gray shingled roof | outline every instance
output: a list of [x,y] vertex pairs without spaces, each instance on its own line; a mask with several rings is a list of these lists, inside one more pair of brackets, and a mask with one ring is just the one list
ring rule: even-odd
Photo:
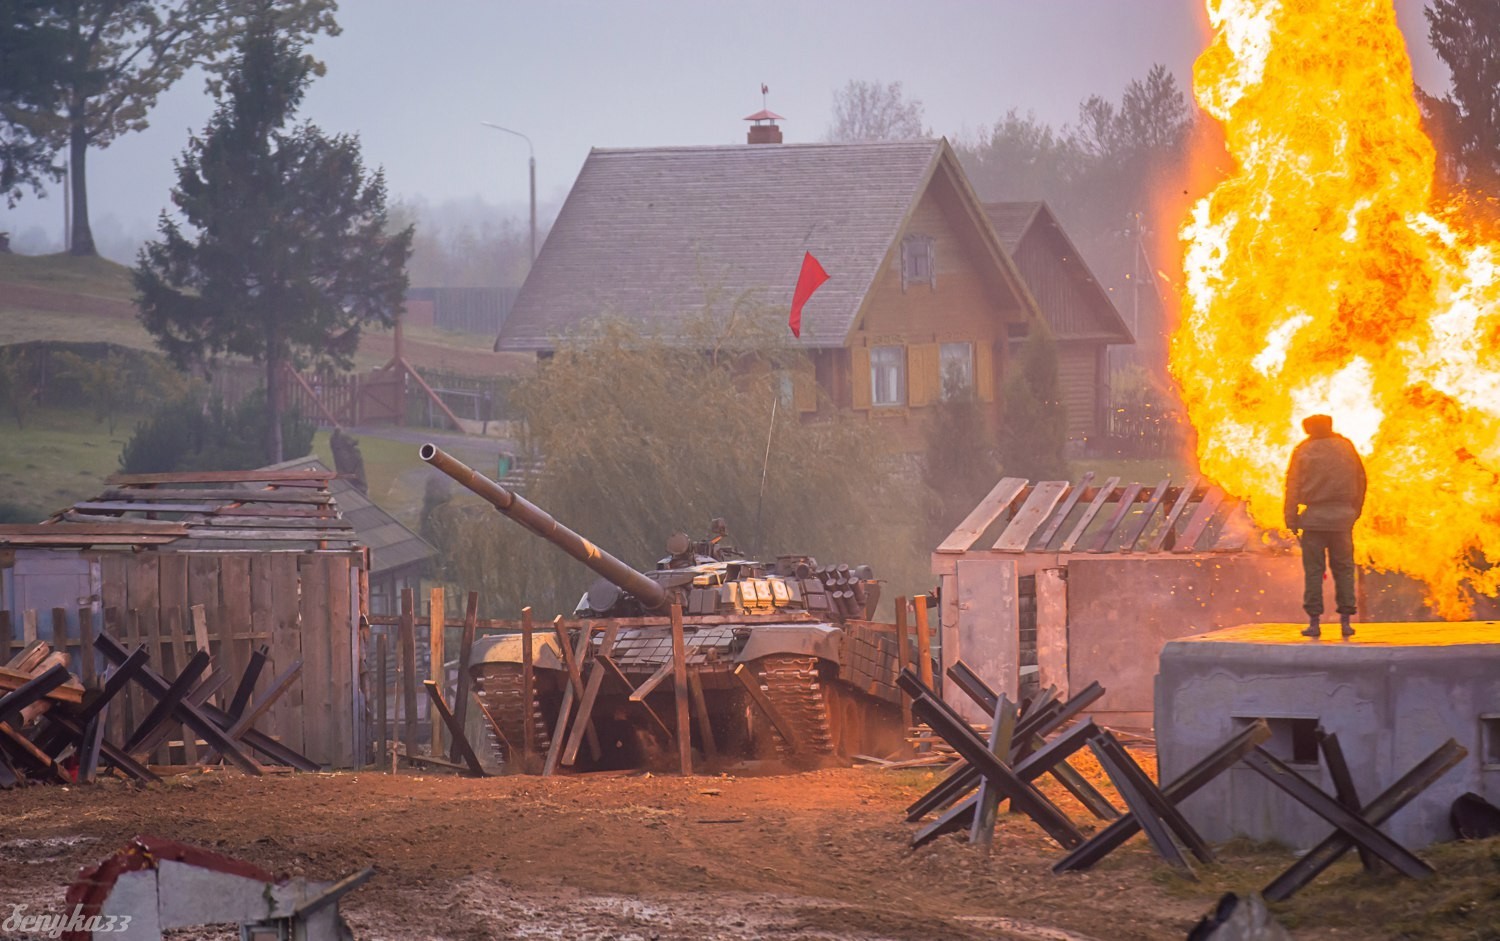
[[[371,575],[377,575],[423,561],[435,555],[437,551],[421,537],[388,513],[355,487],[350,478],[334,477],[329,482],[329,492],[334,496],[341,514],[354,528],[357,541],[371,550]],[[313,455],[276,464],[260,470],[297,470],[304,469],[329,470],[321,460]]]
[[881,263],[941,156],[952,152],[941,139],[867,144],[808,144],[593,150],[584,165],[497,340],[496,350],[545,351],[579,324],[603,315],[648,319],[660,330],[702,314],[713,292],[724,314],[730,299],[743,295],[776,308],[788,307],[805,250],[816,256],[830,276],[803,310],[803,344],[817,347],[842,346]]
[[[1133,335],[1107,292],[1099,282],[1056,216],[1044,201],[983,203],[984,209],[1007,254],[1013,258],[1025,234],[1037,225],[1052,225],[1067,247],[1067,255],[1062,260],[1071,270],[1080,283],[1087,285],[1087,292],[1094,300],[1087,308],[1091,328],[1087,332],[1089,336],[1105,337],[1109,343],[1130,344],[1135,342]],[[1045,304],[1039,304],[1043,317],[1048,320],[1059,340],[1072,337],[1072,331],[1060,329],[1053,312],[1048,311]],[[1035,296],[1046,296],[1034,285],[1027,284]]]
[[1037,201],[1030,202],[1005,202],[985,203],[984,208],[1007,253],[1013,256],[1022,238],[1045,203]]

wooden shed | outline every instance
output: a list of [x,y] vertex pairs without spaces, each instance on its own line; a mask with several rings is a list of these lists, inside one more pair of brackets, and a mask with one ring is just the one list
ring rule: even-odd
[[[327,768],[359,766],[366,759],[365,703],[361,680],[361,620],[368,607],[368,550],[359,544],[328,488],[333,475],[327,469],[130,475],[116,475],[100,498],[76,504],[39,525],[0,525],[0,662],[35,638],[71,653],[75,669],[87,682],[103,669],[91,646],[93,637],[102,630],[130,648],[145,643],[154,668],[173,676],[198,649],[210,651],[214,674],[230,679],[212,695],[226,701],[254,650],[266,647],[269,658],[262,685],[297,660],[302,662],[301,680],[276,702],[258,727]],[[133,687],[130,702],[110,715],[118,733],[143,718],[152,703]],[[202,743],[186,740],[161,746],[153,758],[158,764],[191,759]]]
[[[932,572],[940,578],[940,638],[944,668],[961,659],[1012,698],[1028,687],[1056,686],[1064,693],[1098,680],[1107,690],[1096,711],[1124,725],[1150,726],[1157,655],[1166,640],[1245,621],[1300,616],[1300,562],[1294,553],[1267,547],[1237,501],[1197,477],[1178,484],[1168,479],[1151,486],[1112,477],[1097,486],[1089,473],[1077,482],[1003,478],[932,554]],[[973,711],[962,695],[947,697],[957,709]]]

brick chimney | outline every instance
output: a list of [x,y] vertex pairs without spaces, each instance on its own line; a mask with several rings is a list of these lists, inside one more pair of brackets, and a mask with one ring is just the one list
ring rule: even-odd
[[783,142],[783,136],[780,128],[775,122],[786,118],[765,109],[743,119],[752,123],[747,136],[747,142],[752,145],[759,144],[779,144]]

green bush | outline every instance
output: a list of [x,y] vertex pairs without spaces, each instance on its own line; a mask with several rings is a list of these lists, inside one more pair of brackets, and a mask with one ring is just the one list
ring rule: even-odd
[[1000,461],[1005,475],[1033,480],[1067,479],[1070,475],[1065,453],[1067,437],[1066,409],[1062,402],[1055,341],[1044,326],[1038,325],[1022,344],[1004,387],[1004,405],[999,434]]
[[[138,425],[120,455],[120,466],[125,473],[155,473],[176,471],[253,469],[271,463],[265,451],[266,425],[269,420],[263,391],[247,396],[235,409],[226,408],[219,398],[206,403],[194,394],[168,400]],[[282,430],[285,453],[301,456],[310,452],[316,428],[294,411],[283,416]]]

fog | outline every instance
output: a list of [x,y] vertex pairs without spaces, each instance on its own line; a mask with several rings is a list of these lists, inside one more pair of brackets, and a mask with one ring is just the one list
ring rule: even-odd
[[[712,2],[493,2],[489,0],[344,0],[339,11],[340,37],[320,37],[312,48],[329,70],[311,86],[301,115],[329,132],[358,132],[367,163],[384,167],[392,197],[424,205],[525,219],[528,146],[522,139],[481,126],[486,120],[528,135],[534,147],[542,225],[556,213],[591,147],[743,143],[746,116],[762,107],[760,84],[769,85],[768,107],[783,116],[787,142],[819,141],[831,123],[833,92],[851,79],[902,81],[907,96],[922,101],[931,132],[953,138],[969,136],[1015,107],[1057,127],[1074,120],[1079,100],[1096,93],[1112,99],[1156,63],[1167,65],[1183,88],[1191,87],[1191,63],[1206,41],[1206,16],[1194,0],[836,0],[727,4]],[[88,156],[91,216],[102,253],[127,261],[169,201],[173,160],[213,111],[200,75],[189,75],[159,100],[149,127]],[[18,251],[60,250],[64,207],[60,188],[43,199],[28,196],[15,210],[0,209],[0,229],[11,232]],[[1423,87],[1443,89],[1447,74],[1427,48],[1420,0],[1398,0],[1397,6]]]

